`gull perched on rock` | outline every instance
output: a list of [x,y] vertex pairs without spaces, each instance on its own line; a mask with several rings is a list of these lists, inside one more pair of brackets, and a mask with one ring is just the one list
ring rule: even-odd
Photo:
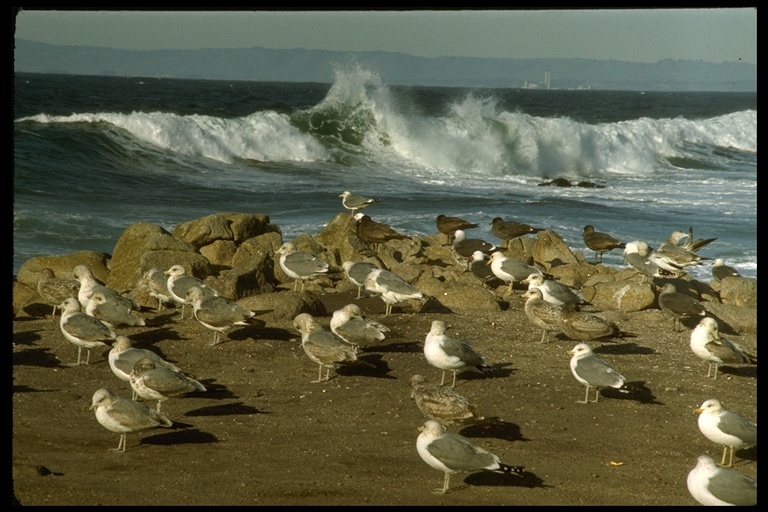
[[690,341],[690,347],[694,354],[709,363],[707,376],[717,380],[718,366],[724,364],[757,364],[757,360],[753,355],[749,354],[738,344],[720,336],[718,322],[713,318],[705,316],[691,332]]
[[424,354],[428,363],[442,371],[441,385],[443,385],[446,371],[453,371],[453,381],[451,387],[455,387],[456,376],[458,372],[468,370],[485,374],[490,368],[485,362],[484,357],[474,349],[467,339],[453,338],[445,334],[446,328],[445,323],[440,320],[433,320],[430,332],[425,337]]
[[383,269],[375,269],[368,274],[364,283],[364,288],[373,294],[380,295],[386,305],[385,316],[391,315],[393,305],[411,299],[419,299],[423,298],[423,294],[418,289],[411,285],[398,275],[390,271]]
[[528,289],[535,288],[540,289],[544,300],[558,306],[562,306],[567,303],[580,304],[588,304],[583,298],[581,290],[576,290],[568,286],[551,279],[547,279],[538,271],[527,276],[521,283],[528,284]]
[[505,247],[509,247],[509,242],[513,239],[517,238],[526,234],[534,234],[544,230],[544,228],[535,228],[525,223],[518,222],[511,220],[504,220],[500,217],[495,217],[491,223],[491,229],[493,234],[497,237],[501,239]]
[[100,320],[112,328],[124,326],[146,326],[145,319],[139,316],[123,302],[114,299],[114,297],[109,297],[102,291],[95,291],[91,296],[85,309],[86,314],[90,315]]
[[130,376],[130,384],[136,395],[147,400],[157,400],[156,411],[160,412],[162,402],[177,396],[196,391],[207,391],[204,385],[195,379],[182,373],[173,370],[163,365],[157,364],[153,358],[140,358],[135,364]]
[[379,202],[379,199],[374,199],[352,194],[350,191],[344,191],[338,196],[342,198],[342,205],[347,209],[351,211],[351,216],[354,216],[357,212],[359,210],[366,208],[372,204]]
[[529,288],[522,296],[526,299],[524,310],[526,316],[532,324],[542,329],[542,337],[540,341],[543,343],[548,339],[550,332],[561,331],[560,325],[561,307],[555,305],[544,300],[542,292],[539,288]]
[[68,366],[76,366],[81,364],[81,352],[84,347],[87,351],[87,358],[83,364],[89,364],[91,349],[108,346],[108,343],[116,338],[116,333],[108,326],[100,320],[81,311],[80,304],[76,298],[69,297],[61,305],[60,330],[67,340],[79,348],[77,362]]
[[589,393],[591,388],[595,388],[595,400],[592,402],[598,402],[600,389],[608,387],[619,389],[623,387],[626,379],[620,374],[607,362],[594,354],[590,346],[585,343],[579,343],[573,349],[568,351],[567,354],[572,356],[570,362],[570,366],[573,376],[586,387],[585,400],[576,402],[585,404],[589,403]]
[[389,328],[382,324],[364,316],[361,309],[357,304],[351,303],[334,312],[330,321],[330,328],[332,332],[347,342],[355,345],[372,343],[371,342],[384,340],[387,337],[385,333],[390,332]]
[[200,287],[204,292],[206,296],[218,296],[218,292],[205,284],[201,279],[191,275],[187,275],[187,269],[182,265],[178,264],[171,267],[163,273],[168,276],[167,281],[167,289],[174,301],[178,304],[182,306],[181,318],[184,319],[186,305],[190,304],[187,300],[187,293],[190,288],[194,286]]
[[713,459],[706,455],[700,455],[697,460],[697,464],[689,473],[687,477],[687,488],[694,499],[701,504],[707,506],[724,506],[728,505],[743,506],[752,506],[757,504],[757,484],[756,480],[733,469],[717,467]]
[[108,430],[121,434],[118,447],[109,450],[125,452],[127,434],[155,427],[171,427],[173,423],[165,416],[141,403],[120,396],[105,388],[101,388],[94,393],[90,410],[94,410],[97,421]]
[[494,275],[509,285],[508,293],[512,293],[514,282],[523,282],[532,274],[538,273],[543,275],[541,271],[535,267],[513,258],[507,257],[502,251],[496,251],[491,254],[487,263]]
[[470,222],[458,217],[441,214],[436,217],[436,227],[438,231],[446,236],[447,244],[452,244],[454,232],[457,230],[464,230],[476,228],[480,225]]
[[257,313],[246,308],[235,302],[220,296],[207,296],[203,288],[194,285],[188,289],[185,300],[192,305],[194,316],[200,324],[215,332],[210,346],[217,345],[221,340],[221,335],[237,325],[244,326],[249,325],[249,320],[255,317]]
[[355,234],[359,240],[368,246],[372,246],[373,250],[378,250],[378,246],[382,243],[385,243],[390,240],[398,240],[407,239],[407,236],[393,229],[389,225],[372,220],[370,216],[362,213],[358,213],[353,216],[355,223]]
[[[757,445],[757,424],[743,416],[724,407],[718,399],[708,399],[693,411],[698,414],[698,427],[702,434],[711,441],[724,447],[720,466],[732,467],[734,450]],[[730,453],[729,462],[725,465],[725,461],[727,453]]]
[[[151,359],[157,366],[163,366],[174,372],[184,373],[182,370],[172,363],[165,360],[155,352],[145,349],[134,347],[131,339],[125,336],[117,336],[108,355],[108,360],[110,368],[115,375],[120,379],[130,384],[130,375],[137,361],[143,358]],[[131,399],[135,400],[137,396],[135,390]]]
[[[302,348],[309,359],[318,364],[318,379],[311,382],[316,383],[329,379],[330,369],[335,369],[341,366],[361,363],[370,366],[370,364],[358,359],[358,347],[345,341],[333,333],[323,328],[311,314],[303,313],[295,317],[293,323],[294,328],[301,333],[301,342]],[[326,369],[326,377],[322,377],[322,369]]]
[[658,247],[658,252],[672,259],[680,266],[686,266],[701,265],[704,260],[711,260],[711,258],[703,257],[696,252],[698,249],[691,249],[679,244],[680,241],[689,237],[689,235],[680,231],[673,231],[668,239]]
[[586,247],[595,252],[595,261],[602,262],[603,254],[614,249],[623,249],[627,246],[622,242],[618,240],[606,233],[596,231],[593,225],[587,225],[583,227],[582,238]]
[[476,251],[469,257],[469,268],[472,273],[486,285],[492,289],[504,283],[503,281],[496,276],[490,267],[484,253],[480,251]]
[[138,287],[146,291],[149,295],[158,300],[157,312],[165,310],[165,304],[174,300],[167,288],[168,280],[162,270],[157,268],[151,268],[144,273],[138,283]]
[[370,272],[379,268],[378,266],[372,263],[363,261],[358,262],[346,261],[342,263],[342,267],[348,280],[357,287],[358,291],[357,299],[360,299],[365,286],[365,280]]
[[475,251],[480,251],[489,256],[495,251],[499,250],[498,247],[481,239],[471,238],[467,238],[465,232],[459,229],[454,231],[454,238],[452,246],[457,262],[467,261],[467,270],[469,267],[469,259]]
[[576,305],[572,303],[568,303],[562,306],[559,323],[561,331],[567,336],[573,340],[582,341],[588,341],[612,338],[637,337],[635,334],[622,331],[617,324],[593,313],[578,310]]
[[722,258],[718,258],[713,261],[712,266],[712,274],[713,278],[717,281],[721,281],[727,277],[741,277],[741,275],[736,269],[725,264],[724,260]]
[[644,282],[646,277],[680,277],[686,273],[683,266],[679,265],[675,260],[652,249],[645,241],[638,240],[626,243],[623,255],[624,262],[642,274]]
[[282,244],[276,253],[280,255],[279,260],[279,264],[287,276],[295,280],[294,285],[294,291],[297,291],[299,282],[301,282],[301,291],[304,291],[305,281],[312,280],[318,277],[330,274],[332,269],[327,262],[308,252],[298,251],[293,243],[287,242]]
[[428,420],[418,429],[421,431],[417,439],[416,447],[418,453],[425,462],[434,469],[445,472],[443,488],[434,491],[444,494],[449,491],[450,475],[461,472],[470,472],[484,470],[498,473],[515,475],[521,477],[524,469],[522,466],[510,466],[501,462],[498,456],[475,444],[467,438],[457,434],[446,432],[440,421]]
[[698,300],[686,294],[678,292],[676,286],[672,283],[666,283],[661,287],[656,289],[659,292],[658,301],[659,306],[662,311],[673,318],[673,330],[679,331],[678,327],[682,318],[697,317],[695,316],[704,317],[707,315],[707,310]]
[[410,378],[411,397],[415,402],[420,411],[429,419],[437,421],[445,425],[475,423],[485,419],[468,399],[453,389],[446,386],[429,383],[425,377],[419,374],[415,374]]
[[103,292],[106,297],[122,303],[127,307],[133,310],[140,310],[141,306],[134,300],[124,296],[115,290],[107,287],[97,280],[88,266],[84,264],[79,264],[73,270],[73,276],[80,284],[78,295],[78,299],[83,310],[87,307],[88,301],[93,293],[97,291]]
[[55,317],[57,308],[64,300],[70,297],[78,298],[80,284],[77,280],[65,278],[56,278],[52,269],[46,267],[41,270],[41,276],[37,284],[37,289],[38,293],[45,303],[53,307],[52,316]]

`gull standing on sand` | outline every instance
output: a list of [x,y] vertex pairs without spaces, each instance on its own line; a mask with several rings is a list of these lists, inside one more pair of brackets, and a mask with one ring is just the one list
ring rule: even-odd
[[379,202],[379,199],[374,199],[352,194],[350,191],[344,191],[338,196],[342,198],[342,203],[343,207],[351,211],[351,216],[354,216],[357,212],[359,210],[366,208],[372,204]]
[[218,292],[212,288],[207,286],[203,281],[198,278],[187,274],[186,268],[182,265],[178,264],[171,267],[162,273],[168,276],[166,288],[175,302],[182,306],[181,319],[184,319],[186,305],[190,304],[187,300],[187,293],[190,288],[194,286],[200,287],[204,292],[206,296],[218,296]]
[[361,309],[357,304],[351,303],[334,312],[330,321],[330,328],[332,332],[347,342],[354,345],[367,344],[376,341],[384,340],[386,337],[385,333],[390,332],[389,328],[382,324],[364,316]]
[[716,380],[719,365],[726,364],[757,364],[756,358],[747,352],[738,344],[720,336],[718,323],[714,318],[706,317],[691,331],[690,342],[690,347],[694,354],[703,360],[708,362],[708,370],[707,377]]
[[97,280],[88,266],[84,264],[79,264],[73,270],[73,276],[80,284],[78,295],[78,299],[83,310],[87,307],[88,301],[93,293],[97,291],[102,291],[107,298],[116,300],[132,310],[140,310],[141,306],[134,300],[124,296],[115,290],[107,287]]
[[659,253],[653,249],[644,241],[637,240],[626,244],[623,254],[624,262],[639,272],[643,275],[643,283],[647,277],[681,277],[686,273],[683,267],[678,264],[674,259]]
[[526,316],[532,324],[542,329],[542,337],[540,341],[542,343],[548,340],[550,332],[560,332],[560,322],[561,308],[543,299],[543,295],[541,290],[537,288],[531,288],[522,295],[526,300],[524,310]]
[[372,263],[364,261],[356,262],[346,261],[342,263],[342,267],[348,280],[357,287],[358,291],[357,299],[360,299],[365,286],[365,280],[370,273],[370,272],[379,268],[378,266]]
[[476,408],[466,397],[449,387],[432,383],[428,383],[426,378],[418,373],[410,378],[411,397],[419,409],[428,419],[437,421],[445,425],[476,423],[484,419],[479,413]]
[[528,289],[535,288],[540,289],[544,300],[558,306],[562,306],[567,303],[572,303],[578,305],[588,303],[583,299],[581,290],[576,290],[568,286],[551,279],[546,279],[539,271],[536,273],[532,273],[525,278],[521,283],[528,284]]
[[717,467],[713,459],[706,455],[700,455],[697,460],[697,464],[689,473],[687,477],[687,488],[694,499],[701,504],[707,506],[723,506],[727,505],[744,506],[752,506],[757,504],[757,484],[756,480],[735,470]]
[[135,432],[155,427],[171,427],[173,422],[165,416],[133,400],[130,400],[115,394],[108,389],[100,388],[93,394],[90,410],[94,410],[97,421],[104,427],[109,430],[120,434],[120,440],[117,448],[113,448],[109,450],[125,452],[126,446],[126,437],[128,432]]
[[[743,448],[754,446],[757,442],[757,424],[743,416],[724,407],[718,399],[708,399],[693,411],[698,414],[698,427],[702,434],[711,441],[723,447],[722,459],[719,466],[732,467],[734,451]],[[729,461],[726,466],[725,460],[728,453],[730,454]]]
[[562,306],[560,317],[560,329],[567,336],[573,340],[580,341],[588,341],[613,338],[636,337],[638,335],[622,331],[617,324],[593,313],[578,310],[576,305],[571,302]]
[[89,364],[91,349],[108,346],[108,343],[116,338],[116,334],[111,328],[101,321],[81,311],[80,304],[77,299],[69,297],[59,306],[61,310],[60,329],[65,338],[79,348],[77,362],[67,366],[77,366],[81,364],[81,353],[84,347],[87,351],[87,358],[83,364]]
[[436,217],[436,227],[438,231],[446,236],[447,243],[448,245],[452,244],[454,232],[457,230],[465,230],[479,227],[479,225],[454,216],[448,216],[441,214]]
[[442,489],[435,489],[435,492],[445,494],[449,488],[451,475],[460,472],[470,472],[484,470],[504,474],[511,474],[521,477],[524,469],[522,466],[510,466],[501,462],[498,456],[475,444],[467,438],[457,434],[446,432],[442,424],[433,420],[427,420],[420,429],[420,433],[417,439],[416,447],[418,453],[425,462],[434,469],[444,472],[444,481]]
[[451,387],[455,387],[457,372],[468,370],[486,375],[490,368],[485,362],[484,357],[477,352],[466,339],[453,338],[445,334],[446,328],[445,323],[440,320],[433,320],[430,332],[425,337],[424,354],[428,363],[442,371],[441,385],[443,385],[446,371],[453,371],[453,381]]
[[304,292],[305,281],[312,280],[318,277],[328,275],[331,271],[331,267],[327,262],[308,252],[298,251],[293,243],[287,242],[282,244],[275,254],[280,254],[279,263],[282,269],[288,277],[294,279],[294,291],[297,291],[299,282],[301,282],[301,291]]
[[148,400],[157,400],[156,411],[160,414],[161,404],[168,399],[196,391],[207,391],[204,385],[195,379],[184,374],[170,369],[163,365],[156,364],[154,360],[149,358],[140,358],[135,364],[130,376],[130,383],[132,388],[138,396]]
[[522,282],[527,279],[530,275],[535,273],[542,274],[540,270],[535,267],[513,258],[507,257],[502,251],[496,251],[491,254],[487,263],[494,275],[509,285],[508,293],[513,293],[513,286],[515,282]]
[[589,403],[589,393],[591,388],[595,388],[595,398],[593,402],[598,402],[600,389],[608,387],[619,389],[623,387],[626,379],[620,374],[607,362],[594,354],[590,346],[584,342],[576,345],[573,349],[568,351],[567,354],[572,356],[570,362],[570,366],[573,376],[582,384],[586,387],[585,400],[575,402],[585,404]]
[[188,289],[185,300],[193,306],[193,315],[198,322],[205,327],[214,331],[213,339],[210,345],[214,346],[221,342],[221,336],[235,326],[243,326],[250,325],[249,320],[256,316],[256,312],[250,310],[231,300],[218,296],[207,296],[202,288],[198,286],[193,286]]
[[661,288],[657,287],[658,294],[658,303],[661,310],[673,318],[673,331],[679,331],[678,327],[681,323],[681,318],[697,317],[695,316],[704,317],[707,315],[707,310],[699,301],[686,294],[678,292],[673,283],[665,283]]
[[[163,366],[174,372],[185,373],[175,365],[165,360],[159,355],[152,351],[145,349],[134,347],[131,339],[125,336],[117,336],[108,355],[108,360],[110,368],[117,377],[130,385],[130,375],[136,363],[140,359],[145,358],[150,359],[155,362],[156,366]],[[137,396],[132,387],[132,399],[136,400]]]
[[393,305],[411,299],[419,299],[423,298],[423,294],[416,288],[408,283],[398,275],[390,271],[377,268],[369,273],[364,284],[365,289],[374,294],[380,295],[386,305],[385,316],[391,315]]
[[582,238],[586,247],[595,252],[595,262],[602,261],[604,253],[616,249],[623,249],[627,246],[622,242],[618,240],[606,233],[596,231],[593,225],[587,225],[583,227]]
[[65,278],[56,278],[52,269],[46,267],[41,270],[41,276],[38,281],[37,286],[38,293],[45,303],[53,307],[52,315],[55,319],[57,307],[66,299],[70,297],[78,298],[80,284],[77,280]]
[[146,326],[145,319],[136,314],[122,302],[117,301],[113,298],[108,298],[103,291],[95,291],[91,296],[85,309],[86,314],[95,317],[103,322],[113,329],[122,326]]

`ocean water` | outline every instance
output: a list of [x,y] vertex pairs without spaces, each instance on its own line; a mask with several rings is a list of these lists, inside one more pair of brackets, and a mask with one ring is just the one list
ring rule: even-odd
[[[218,212],[264,213],[281,228],[286,242],[303,233],[317,234],[342,208],[339,194],[344,190],[381,200],[364,212],[408,235],[436,234],[436,215],[456,215],[481,225],[467,234],[498,244],[489,227],[496,216],[558,231],[572,248],[592,257],[580,238],[587,223],[624,241],[644,240],[656,248],[675,230],[694,230],[695,238],[718,238],[699,254],[722,259],[746,276],[757,277],[757,110],[755,93],[691,93],[401,87],[382,83],[374,69],[338,69],[333,83],[279,83],[35,74],[16,74],[14,95],[13,274],[31,257],[91,250],[111,253],[122,232],[134,222],[152,222],[172,231],[176,224]],[[541,186],[543,182],[562,177],[574,182],[588,181],[602,188]],[[606,265],[625,267],[619,250],[604,255]],[[694,279],[711,280],[709,266],[690,269]]]

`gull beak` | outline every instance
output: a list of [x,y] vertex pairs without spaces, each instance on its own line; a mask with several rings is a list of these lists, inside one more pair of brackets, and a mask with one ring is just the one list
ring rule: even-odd
[[697,408],[693,411],[695,414],[699,414],[703,412],[703,409],[701,408]]

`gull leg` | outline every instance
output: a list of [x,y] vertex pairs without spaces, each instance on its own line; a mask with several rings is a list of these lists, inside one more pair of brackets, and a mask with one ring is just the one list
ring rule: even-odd
[[126,437],[126,433],[121,433],[119,443],[117,448],[110,448],[111,451],[118,451],[125,452]]
[[728,452],[728,447],[726,446],[723,447],[723,452],[721,461],[719,464],[719,466],[724,466],[725,464],[726,457]]
[[584,401],[578,401],[577,399],[576,403],[581,403],[586,404],[588,403],[588,399],[590,387],[588,386],[586,386],[586,390],[585,397]]
[[599,399],[599,388],[595,387],[595,398],[594,403],[597,403]]
[[86,360],[84,364],[88,365],[89,363],[91,351],[90,349],[87,349],[87,353]]
[[455,386],[457,370],[456,372],[454,369],[453,374],[453,379],[452,386],[450,387],[454,388]]
[[441,386],[442,385],[444,384],[445,370],[442,370]]
[[450,479],[450,473],[446,472],[444,478],[444,484],[442,489],[435,489],[432,493],[437,493],[444,494],[448,491]]

